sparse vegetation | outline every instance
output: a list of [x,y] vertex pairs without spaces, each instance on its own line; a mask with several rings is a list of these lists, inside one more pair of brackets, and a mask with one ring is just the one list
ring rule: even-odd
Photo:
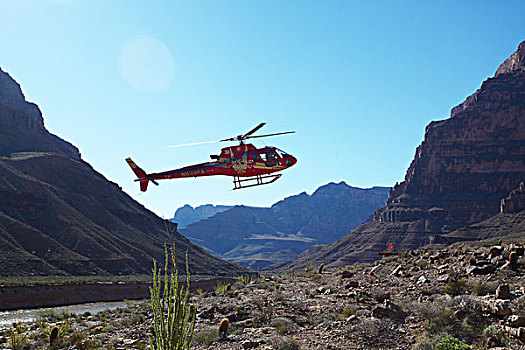
[[285,334],[294,329],[294,322],[288,318],[284,317],[278,317],[271,320],[270,325],[276,329],[277,333],[282,334],[280,335]]
[[449,333],[453,328],[456,322],[456,318],[453,311],[450,309],[449,302],[445,297],[440,297],[432,301],[424,303],[419,306],[420,315],[426,320],[424,326],[426,331],[431,335],[442,333]]
[[419,338],[412,348],[412,350],[434,350],[436,344],[440,342],[446,335],[447,334],[440,333],[436,334],[429,337],[423,337]]
[[281,340],[277,348],[277,350],[300,350],[300,344],[297,340],[293,339],[285,339]]
[[9,331],[8,337],[8,341],[9,345],[12,350],[17,350],[22,349],[23,345],[27,342],[27,338],[26,331],[25,327],[19,324],[14,324]]
[[105,282],[120,283],[124,283],[147,282],[151,281],[151,276],[147,275],[122,275],[120,276],[26,276],[4,277],[0,277],[0,285],[9,286],[16,286],[39,285],[45,286],[52,285],[64,285],[81,284]]
[[472,290],[472,294],[479,296],[483,296],[488,294],[490,293],[494,293],[496,288],[495,284],[487,282],[482,281],[478,281],[473,287]]
[[444,291],[446,294],[453,295],[459,295],[464,293],[466,289],[466,281],[461,279],[457,279],[459,280],[450,280],[446,285]]
[[356,315],[356,310],[348,308],[344,308],[342,312],[342,317],[345,319],[353,315]]
[[217,328],[206,328],[195,333],[195,342],[198,344],[203,344],[209,346],[213,343],[219,340],[219,333]]

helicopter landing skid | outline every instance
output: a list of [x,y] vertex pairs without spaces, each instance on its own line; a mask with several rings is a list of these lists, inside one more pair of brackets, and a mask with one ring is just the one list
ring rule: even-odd
[[282,176],[282,174],[268,174],[264,175],[258,175],[251,177],[241,179],[237,176],[234,176],[234,190],[252,187],[269,184],[274,182]]

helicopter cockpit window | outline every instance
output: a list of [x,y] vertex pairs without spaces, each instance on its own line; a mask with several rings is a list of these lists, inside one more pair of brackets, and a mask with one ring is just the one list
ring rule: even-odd
[[253,153],[252,156],[253,161],[258,162],[260,162],[260,158],[258,154],[257,153]]
[[285,152],[277,148],[275,148],[275,152],[282,158],[284,158],[288,156],[290,155]]
[[268,151],[264,151],[260,152],[260,155],[264,162],[269,161],[280,159],[279,158],[276,153],[270,150],[266,150]]
[[268,150],[266,151],[262,151],[259,153],[264,162],[266,167],[273,167],[281,164],[280,158],[277,153],[276,153],[272,150]]

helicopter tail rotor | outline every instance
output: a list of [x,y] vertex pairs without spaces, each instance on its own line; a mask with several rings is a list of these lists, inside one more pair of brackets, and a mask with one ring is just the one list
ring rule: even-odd
[[154,180],[143,170],[138,166],[136,165],[132,159],[128,157],[126,160],[128,164],[138,178],[134,181],[139,181],[140,183],[140,190],[144,193],[147,189],[149,181],[153,182],[154,184],[158,186],[158,183]]

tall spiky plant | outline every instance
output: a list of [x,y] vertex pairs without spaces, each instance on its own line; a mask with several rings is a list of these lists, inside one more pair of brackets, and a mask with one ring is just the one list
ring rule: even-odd
[[[191,349],[194,336],[195,319],[196,311],[195,305],[190,303],[189,296],[190,276],[188,262],[188,256],[186,252],[186,271],[187,275],[186,288],[180,283],[180,279],[175,251],[175,246],[172,242],[169,253],[165,245],[165,261],[164,274],[157,267],[156,261],[154,261],[153,274],[153,284],[150,288],[151,300],[151,304],[154,316],[154,334],[150,341],[151,348],[157,350],[187,350]],[[171,256],[172,270],[168,274],[169,266],[169,255]]]

